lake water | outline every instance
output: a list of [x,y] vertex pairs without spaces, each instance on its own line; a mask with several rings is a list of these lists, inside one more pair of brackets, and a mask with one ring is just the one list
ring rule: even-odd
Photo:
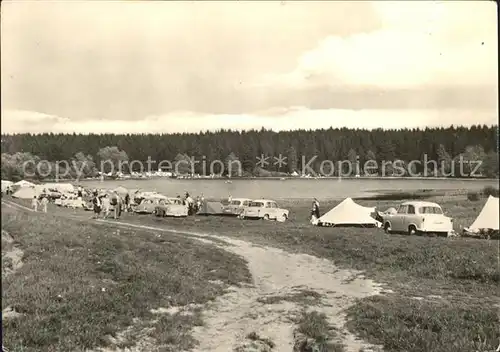
[[193,180],[161,178],[155,179],[133,180],[111,180],[101,181],[91,180],[82,182],[83,187],[100,188],[114,188],[121,185],[129,189],[139,189],[147,191],[156,191],[165,195],[174,197],[178,195],[183,196],[186,191],[195,196],[202,194],[207,198],[227,198],[229,194],[234,198],[242,198],[299,199],[309,199],[313,197],[320,199],[330,199],[365,196],[377,191],[386,190],[394,190],[415,191],[421,189],[446,190],[460,189],[473,190],[479,190],[488,185],[498,187],[498,180],[428,179],[309,179],[233,179],[231,183],[218,179],[201,179]]

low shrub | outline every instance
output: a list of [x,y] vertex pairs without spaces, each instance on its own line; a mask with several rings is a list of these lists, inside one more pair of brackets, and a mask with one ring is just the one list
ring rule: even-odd
[[484,197],[489,197],[490,195],[495,197],[499,197],[499,189],[492,186],[485,186],[483,189],[482,193]]
[[467,198],[470,201],[479,201],[480,199],[480,194],[477,192],[471,192],[473,191],[469,192],[468,191]]

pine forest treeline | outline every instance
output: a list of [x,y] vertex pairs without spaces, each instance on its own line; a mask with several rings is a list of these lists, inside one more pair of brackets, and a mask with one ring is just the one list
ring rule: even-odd
[[[29,153],[42,160],[54,161],[74,159],[78,153],[89,156],[98,162],[100,149],[113,146],[125,152],[129,160],[147,161],[148,157],[155,161],[166,160],[174,161],[181,155],[186,155],[199,160],[203,158],[209,162],[213,160],[227,160],[228,156],[239,159],[246,171],[254,170],[257,156],[264,155],[272,157],[282,155],[288,157],[288,165],[285,170],[271,164],[267,168],[272,171],[283,171],[289,172],[299,167],[302,157],[309,158],[317,155],[317,162],[313,163],[314,168],[323,160],[340,161],[357,156],[361,162],[368,159],[385,160],[402,160],[406,162],[413,160],[423,160],[424,156],[429,160],[441,160],[445,158],[454,158],[472,148],[480,154],[497,160],[498,138],[498,126],[459,127],[391,130],[356,130],[344,128],[339,129],[303,130],[276,132],[264,129],[239,132],[239,131],[224,130],[194,134],[51,134],[24,134],[2,135],[2,154]],[[493,172],[498,174],[498,165]]]

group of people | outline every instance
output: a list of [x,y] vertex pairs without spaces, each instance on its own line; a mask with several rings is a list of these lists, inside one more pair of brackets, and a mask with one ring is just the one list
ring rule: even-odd
[[49,201],[48,196],[44,195],[43,194],[40,198],[36,196],[32,199],[32,209],[36,212],[38,211],[38,207],[41,206],[42,209],[41,210],[45,213],[47,213],[48,205]]
[[[204,198],[203,193],[201,196],[197,196],[195,201],[188,192],[187,193],[186,191],[185,196],[182,200],[182,203],[188,207],[188,216],[193,215],[197,213],[201,207],[204,201]],[[181,199],[180,195],[179,194],[176,198]]]
[[126,212],[130,210],[130,197],[128,193],[122,198],[116,191],[111,193],[111,195],[106,194],[100,195],[98,191],[94,190],[92,199],[93,209],[94,214],[93,218],[98,218],[102,212],[103,214],[103,220],[110,216],[111,210],[111,206],[113,206],[113,215],[114,219],[118,219],[121,215],[124,210]]

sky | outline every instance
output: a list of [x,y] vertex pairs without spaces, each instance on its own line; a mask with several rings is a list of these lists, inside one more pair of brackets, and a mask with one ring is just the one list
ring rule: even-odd
[[403,128],[482,124],[493,125],[498,123],[498,50],[496,1],[332,2],[239,2],[43,1],[2,1],[1,32],[1,133],[45,132],[80,133],[152,133],[197,132],[201,130],[267,128],[275,130],[310,129],[336,127],[365,128]]

